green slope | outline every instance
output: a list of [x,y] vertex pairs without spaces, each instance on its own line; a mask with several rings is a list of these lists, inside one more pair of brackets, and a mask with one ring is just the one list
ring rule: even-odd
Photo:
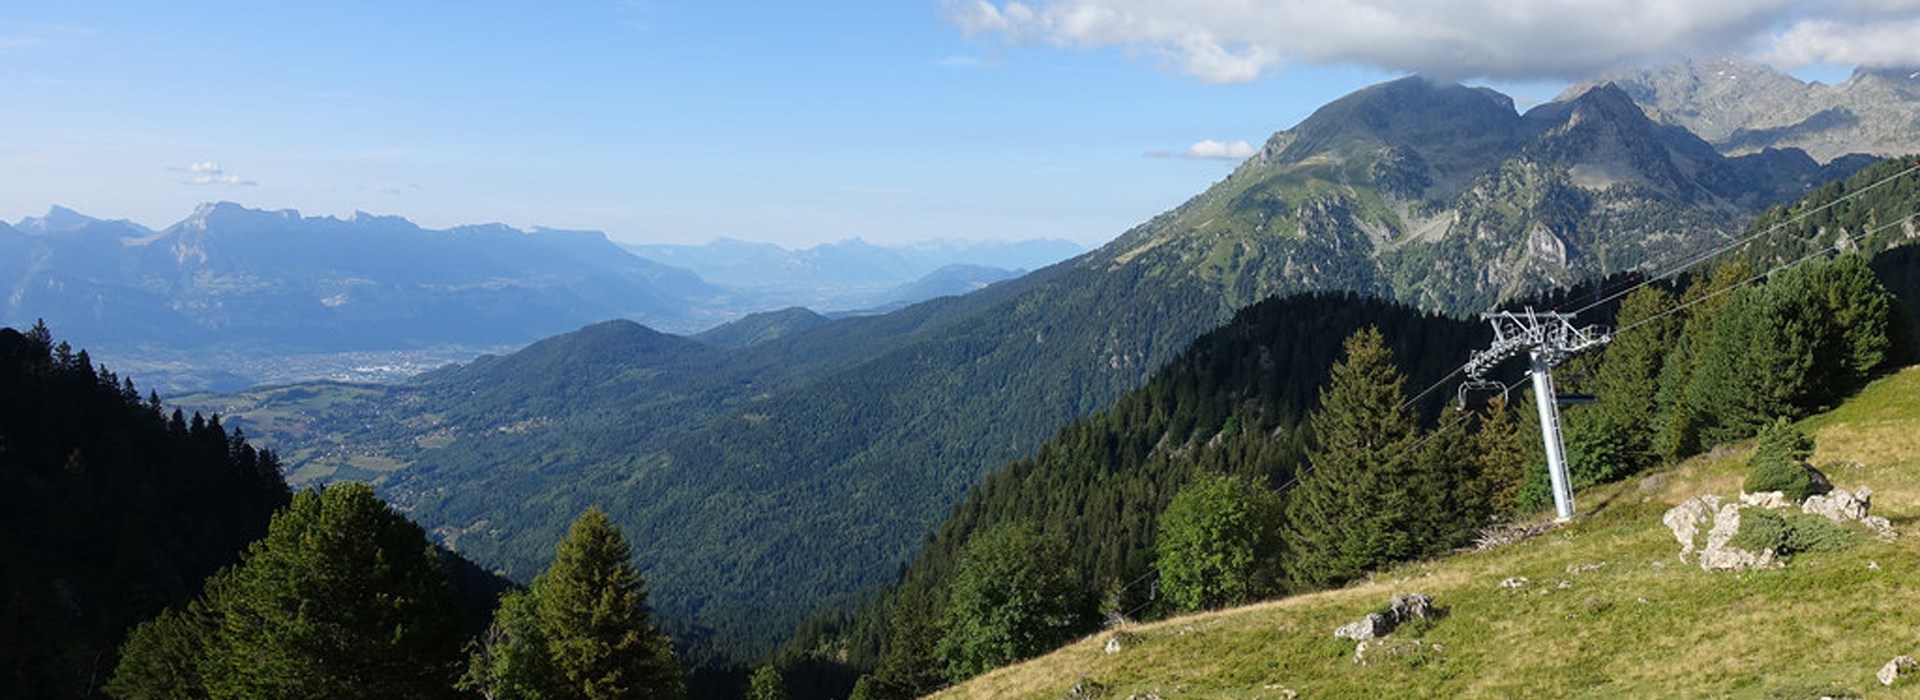
[[[1102,697],[1121,698],[1152,692],[1167,698],[1281,698],[1287,689],[1309,698],[1449,697],[1815,697],[1836,687],[1869,697],[1920,697],[1920,681],[1884,690],[1873,674],[1893,656],[1920,654],[1920,611],[1911,604],[1920,594],[1920,413],[1920,367],[1878,380],[1839,408],[1801,423],[1819,440],[1815,458],[1840,488],[1873,487],[1873,512],[1890,518],[1903,536],[1888,543],[1860,533],[1849,550],[1795,555],[1782,570],[1711,574],[1677,560],[1678,545],[1659,519],[1668,508],[1699,494],[1737,495],[1748,447],[1723,450],[1644,477],[1579,493],[1580,516],[1568,526],[1516,544],[1393,569],[1352,587],[1127,628],[1133,639],[1119,654],[1103,653],[1110,633],[1097,634],[1048,656],[999,670],[938,694],[937,698],[1060,698],[1078,684]],[[1384,604],[1392,595],[1415,591],[1430,594],[1447,615],[1425,629],[1396,631],[1389,639],[1419,639],[1423,650],[1364,667],[1353,662],[1354,642],[1335,639],[1331,630]],[[1515,576],[1530,580],[1523,588],[1505,588],[1500,583]]]

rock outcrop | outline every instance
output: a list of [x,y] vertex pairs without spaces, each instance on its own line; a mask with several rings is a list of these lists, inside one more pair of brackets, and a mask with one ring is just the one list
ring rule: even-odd
[[[1730,542],[1740,530],[1740,511],[1746,506],[1740,503],[1722,503],[1718,496],[1707,495],[1691,499],[1669,510],[1663,517],[1663,522],[1682,545],[1681,561],[1686,562],[1690,554],[1704,571],[1736,571],[1758,568],[1772,568],[1778,566],[1777,555],[1771,548],[1755,552],[1732,546]],[[1707,530],[1705,546],[1699,546],[1699,532]]]
[[1437,616],[1430,596],[1423,593],[1411,593],[1393,596],[1386,611],[1370,613],[1361,619],[1335,629],[1334,637],[1359,641],[1375,639],[1389,634],[1403,624],[1414,619],[1427,619]]
[[[1770,548],[1755,552],[1731,544],[1741,529],[1742,511],[1749,508],[1773,511],[1790,509],[1794,504],[1779,492],[1741,493],[1738,502],[1723,502],[1720,497],[1709,494],[1696,497],[1670,509],[1663,515],[1662,522],[1681,544],[1680,560],[1687,563],[1690,556],[1703,569],[1709,571],[1739,571],[1751,569],[1776,568],[1782,565],[1778,553]],[[1799,507],[1802,513],[1820,516],[1839,525],[1858,523],[1883,539],[1892,539],[1897,535],[1887,518],[1869,515],[1872,490],[1864,485],[1855,490],[1833,489],[1825,493],[1808,497]],[[1700,545],[1699,536],[1703,529],[1708,530],[1704,546]]]
[[1875,677],[1885,686],[1891,686],[1920,669],[1920,663],[1910,656],[1902,655],[1889,660],[1877,673]]

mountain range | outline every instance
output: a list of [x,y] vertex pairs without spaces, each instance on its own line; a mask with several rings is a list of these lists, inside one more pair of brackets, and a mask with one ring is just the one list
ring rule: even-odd
[[517,577],[528,575],[573,512],[603,504],[632,535],[663,615],[706,628],[681,640],[747,658],[762,652],[805,612],[881,584],[918,546],[943,509],[988,471],[1033,451],[1059,424],[1104,407],[1237,309],[1269,296],[1311,291],[1353,292],[1399,300],[1430,311],[1470,314],[1501,301],[1609,274],[1666,267],[1735,237],[1760,209],[1862,168],[1869,156],[1819,161],[1792,149],[1729,157],[1686,129],[1650,119],[1617,84],[1518,113],[1510,99],[1491,91],[1408,78],[1357,91],[1270,138],[1259,153],[1203,193],[1087,254],[965,296],[939,299],[881,315],[825,321],[795,312],[764,316],[713,344],[673,337],[625,322],[603,324],[389,387],[308,386],[198,399],[277,448],[309,479],[368,478],[461,551]]
[[704,279],[755,301],[737,305],[765,309],[787,305],[800,306],[826,313],[883,310],[930,298],[965,293],[1086,252],[1081,246],[1065,240],[1049,239],[1007,242],[992,241],[958,242],[939,240],[896,246],[881,246],[854,239],[794,250],[771,244],[721,238],[703,245],[627,245],[626,249],[646,259],[691,270]]
[[1564,98],[1606,81],[1620,86],[1656,120],[1686,128],[1730,155],[1757,153],[1772,148],[1799,148],[1822,162],[1857,152],[1887,157],[1920,152],[1920,68],[1858,67],[1846,81],[1836,84],[1803,81],[1764,64],[1725,58],[1690,61],[1612,73],[1597,82],[1573,86]]
[[[726,241],[703,247],[657,248],[654,253],[699,265],[727,280],[716,285],[692,271],[635,255],[597,231],[525,230],[494,224],[431,230],[391,216],[307,217],[293,211],[260,211],[225,202],[203,205],[185,220],[157,232],[128,221],[100,220],[56,205],[47,215],[0,225],[0,323],[25,328],[41,318],[119,369],[134,372],[158,388],[227,388],[336,376],[389,380],[489,351],[509,351],[541,338],[611,318],[628,318],[668,331],[692,333],[759,311],[803,304],[830,311],[893,307],[933,297],[963,293],[1018,275],[1018,271],[970,263],[983,260],[1044,264],[1079,251],[1060,241],[967,247],[945,244],[892,248],[854,242],[790,253],[776,246]],[[737,271],[784,255],[809,264],[763,277],[784,282],[772,287]],[[733,268],[722,262],[740,253]]]

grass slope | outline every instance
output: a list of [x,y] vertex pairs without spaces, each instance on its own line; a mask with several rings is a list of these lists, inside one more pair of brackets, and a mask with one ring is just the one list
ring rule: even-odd
[[[1819,441],[1814,459],[1840,488],[1873,487],[1873,512],[1890,518],[1903,537],[1887,543],[1858,531],[1853,547],[1837,552],[1800,554],[1779,570],[1713,575],[1677,560],[1678,544],[1659,520],[1667,509],[1699,493],[1738,494],[1750,445],[1726,448],[1644,477],[1579,493],[1580,518],[1565,528],[1504,548],[1404,566],[1352,587],[1132,627],[1138,639],[1118,654],[1105,655],[1106,631],[1041,658],[991,673],[934,696],[939,699],[1105,697],[1117,700],[1150,692],[1165,698],[1279,698],[1294,690],[1303,698],[1449,697],[1654,697],[1797,698],[1844,690],[1870,697],[1920,697],[1920,681],[1883,689],[1873,674],[1895,654],[1920,655],[1920,507],[1920,366],[1880,380],[1844,405],[1802,423]],[[1355,643],[1333,638],[1331,630],[1385,604],[1393,594],[1427,592],[1448,615],[1423,630],[1401,629],[1387,639],[1420,639],[1422,651],[1362,667],[1353,661]],[[1501,587],[1508,577],[1527,577],[1524,588]]]

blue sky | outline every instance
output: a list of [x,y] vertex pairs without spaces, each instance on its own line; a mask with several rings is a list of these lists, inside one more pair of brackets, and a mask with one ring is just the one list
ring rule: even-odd
[[[10,2],[0,15],[0,219],[39,215],[52,203],[157,227],[183,219],[198,202],[218,200],[342,217],[355,210],[402,215],[433,228],[495,220],[523,227],[591,228],[635,242],[697,242],[721,236],[804,245],[856,236],[879,242],[950,238],[1062,237],[1095,245],[1191,196],[1229,172],[1234,160],[1182,157],[1196,147],[1231,157],[1345,92],[1415,70],[1497,83],[1526,102],[1544,99],[1579,71],[1683,51],[1765,49],[1818,70],[1879,58],[1847,54],[1821,42],[1853,22],[1907,20],[1920,10],[1909,0],[1853,0],[1840,7],[1784,0],[1714,3],[1740,9],[1647,19],[1686,29],[1647,45],[1601,36],[1587,53],[1500,17],[1462,19],[1506,33],[1463,46],[1407,32],[1393,22],[1339,15],[1354,6],[1409,5],[1403,0],[1289,3],[1325,12],[1325,32],[1301,16],[1246,22],[1244,0],[1040,0],[1034,3],[949,0],[817,3],[641,1],[544,3]],[[1888,51],[1920,43],[1899,23]],[[1556,0],[1553,4],[1610,10],[1602,0]]]

